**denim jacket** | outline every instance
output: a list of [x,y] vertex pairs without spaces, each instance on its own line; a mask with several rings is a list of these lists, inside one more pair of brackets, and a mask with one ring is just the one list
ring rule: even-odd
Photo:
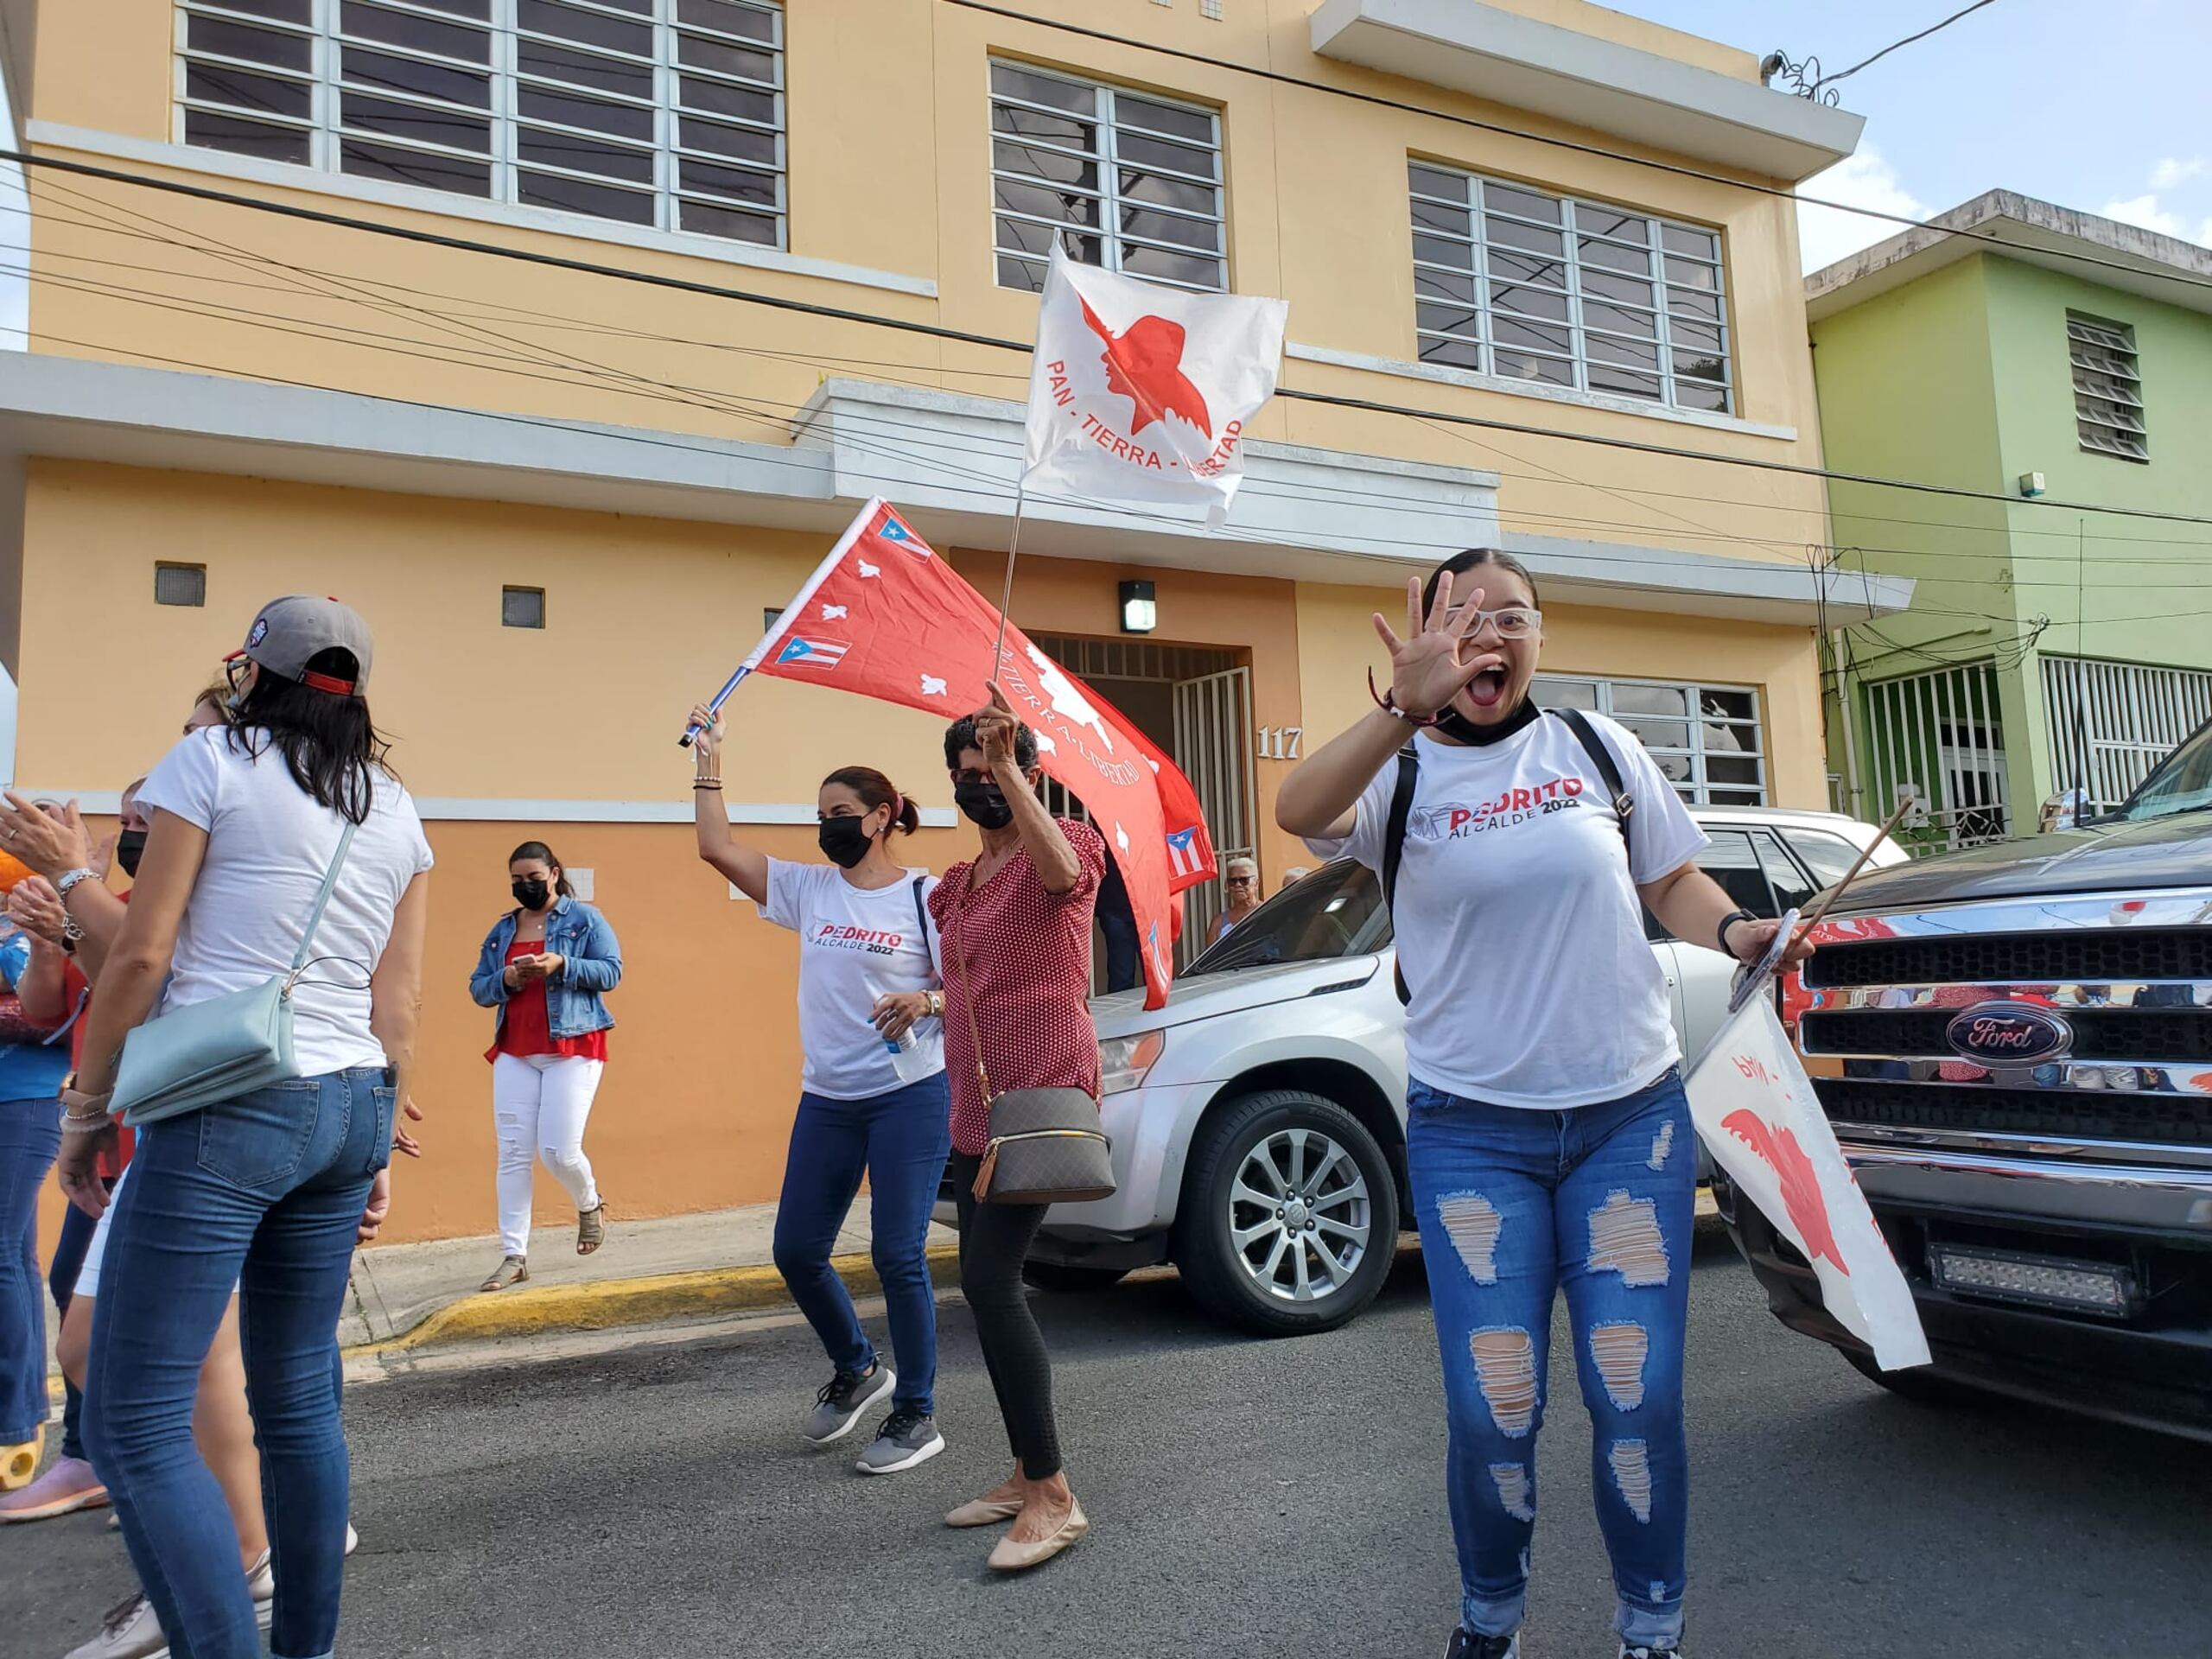
[[[612,928],[594,906],[563,895],[547,917],[543,952],[562,956],[563,967],[545,982],[550,1035],[556,1039],[577,1037],[614,1026],[602,997],[620,982],[622,965],[619,944]],[[502,915],[485,939],[470,985],[473,999],[480,1006],[496,1009],[495,1036],[505,1018],[505,1005],[512,996],[504,978],[507,951],[516,934],[519,910]]]

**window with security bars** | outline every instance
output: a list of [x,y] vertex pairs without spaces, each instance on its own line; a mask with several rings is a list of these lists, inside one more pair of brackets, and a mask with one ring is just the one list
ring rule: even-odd
[[1719,232],[1610,204],[1552,194],[1415,162],[1409,166],[1419,357],[1424,362],[1544,385],[1630,397],[1683,409],[1728,414],[1735,410],[1725,278]]
[[2069,349],[2075,400],[2078,438],[2082,449],[2147,462],[2147,439],[2139,365],[2133,327],[2069,311],[2067,320]]
[[1039,292],[1056,238],[1074,261],[1191,289],[1219,291],[1227,288],[1219,118],[1211,111],[1015,65],[995,61],[990,66],[995,263],[998,285]]
[[786,239],[782,10],[766,0],[179,0],[175,93],[183,142],[248,156],[669,231],[685,231],[780,248]]
[[1757,691],[1744,688],[1539,674],[1532,682],[1529,696],[1542,709],[1571,708],[1605,714],[1633,733],[1686,803],[1716,805],[1764,804],[1767,799],[1763,737]]

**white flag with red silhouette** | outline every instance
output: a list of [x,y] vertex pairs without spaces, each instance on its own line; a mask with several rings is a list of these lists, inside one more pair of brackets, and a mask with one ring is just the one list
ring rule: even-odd
[[1205,508],[1216,524],[1224,516],[1243,476],[1243,444],[1251,420],[1275,390],[1287,308],[1280,300],[1192,292],[1076,264],[1056,244],[1042,296],[1028,405],[1024,490],[1105,502]]
[[1122,873],[1138,931],[1149,1008],[1163,1006],[1172,971],[1172,893],[1212,874],[1214,860],[1194,791],[1183,773],[1127,719],[1008,624],[995,677],[991,658],[1000,622],[997,608],[946,563],[888,503],[872,499],[751,653],[741,671],[817,683],[941,715],[947,723],[985,706],[994,678],[1037,740],[1041,769],[1079,798]]
[[1872,1348],[1881,1368],[1894,1370],[1929,1363],[1930,1354],[1911,1294],[1854,1179],[1768,994],[1755,995],[1733,1014],[1688,1076],[1687,1090],[1696,1129],[1717,1166],[1814,1268],[1827,1312]]

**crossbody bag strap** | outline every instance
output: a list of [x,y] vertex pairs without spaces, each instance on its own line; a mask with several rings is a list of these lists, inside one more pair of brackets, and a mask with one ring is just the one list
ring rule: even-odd
[[1619,766],[1610,749],[1581,710],[1565,709],[1554,711],[1572,730],[1598,772],[1617,815],[1620,834],[1632,857],[1633,843],[1630,824],[1635,805],[1633,795],[1626,789]]
[[912,884],[912,893],[920,931],[920,938],[925,952],[934,956],[930,950],[931,928],[924,896],[925,876],[916,876]]
[[296,982],[310,960],[310,953],[321,922],[359,827],[348,820],[324,875],[308,920],[302,941],[287,978],[287,990]]
[[953,931],[950,940],[954,955],[960,969],[961,998],[970,1034],[971,1051],[977,1072],[983,1102],[987,1111],[994,1096],[983,1058],[975,1015],[972,985],[964,946],[964,921],[967,899],[972,895],[972,865],[955,898],[952,908]]

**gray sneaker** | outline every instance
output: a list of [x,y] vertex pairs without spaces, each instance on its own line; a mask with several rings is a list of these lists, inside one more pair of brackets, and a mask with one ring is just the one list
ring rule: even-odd
[[917,1466],[945,1449],[945,1442],[931,1415],[905,1408],[895,1410],[881,1425],[876,1437],[856,1464],[857,1471],[869,1476],[901,1471]]
[[887,1396],[896,1385],[895,1373],[878,1357],[864,1374],[839,1370],[818,1393],[817,1407],[803,1431],[808,1441],[825,1446],[844,1437],[869,1405]]
[[[118,1604],[104,1617],[100,1634],[71,1651],[67,1659],[168,1659],[171,1650],[149,1599],[142,1592]],[[266,1552],[248,1577],[248,1588],[254,1599],[257,1625],[265,1630],[270,1627],[273,1612],[273,1580],[269,1574]]]

